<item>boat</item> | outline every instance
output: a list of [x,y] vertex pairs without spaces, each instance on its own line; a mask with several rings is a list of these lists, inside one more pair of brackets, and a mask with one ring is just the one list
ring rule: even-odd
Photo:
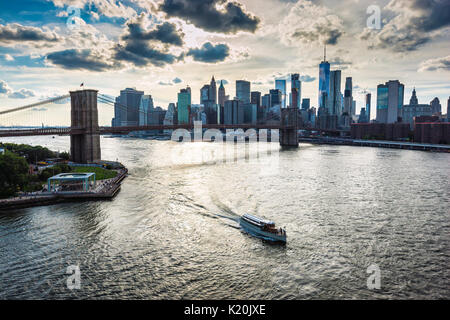
[[287,236],[285,229],[276,227],[274,222],[267,220],[248,214],[244,214],[240,219],[240,224],[242,228],[246,231],[251,234],[262,238],[266,240],[277,242],[281,242],[286,243]]

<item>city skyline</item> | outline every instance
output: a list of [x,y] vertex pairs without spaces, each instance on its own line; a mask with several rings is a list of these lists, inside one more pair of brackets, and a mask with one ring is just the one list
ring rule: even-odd
[[[446,1],[430,2],[429,7],[420,7],[418,1],[379,1],[383,23],[380,30],[368,29],[366,25],[370,1],[343,1],[337,4],[331,1],[292,1],[280,0],[227,2],[243,13],[241,22],[231,24],[232,11],[218,11],[214,5],[219,1],[210,1],[211,5],[205,6],[202,17],[197,16],[190,9],[179,13],[165,1],[127,2],[91,1],[55,1],[25,2],[1,5],[0,28],[0,102],[3,109],[64,93],[82,83],[112,96],[127,87],[134,87],[152,95],[155,105],[166,109],[169,103],[176,102],[177,91],[189,85],[192,89],[192,101],[200,102],[199,89],[215,74],[218,87],[222,79],[230,98],[234,97],[234,84],[236,80],[250,80],[252,90],[266,93],[275,87],[275,79],[284,79],[290,83],[290,75],[298,73],[302,84],[302,97],[311,99],[313,107],[318,99],[319,64],[323,58],[323,44],[327,44],[327,57],[333,70],[342,70],[342,81],[347,77],[353,77],[353,97],[357,102],[357,113],[365,104],[365,94],[370,93],[376,99],[376,88],[378,84],[397,79],[405,85],[405,97],[410,97],[415,86],[420,103],[429,103],[437,96],[443,105],[450,92],[448,60],[449,42],[448,23],[439,13]],[[413,21],[428,15],[434,16],[433,24],[408,28]],[[318,19],[309,26],[300,18],[316,13]],[[81,7],[80,18],[73,17],[75,13],[67,9],[69,4]],[[78,21],[77,28],[69,28],[67,22],[71,19]],[[195,7],[195,3],[187,0],[176,0],[181,4]],[[399,30],[396,38],[391,31],[395,26]],[[142,52],[136,49],[139,44],[148,51]],[[224,20],[211,23],[214,16]],[[25,6],[28,13],[19,14]],[[398,9],[403,3],[405,10]],[[289,101],[289,91],[285,100]]]

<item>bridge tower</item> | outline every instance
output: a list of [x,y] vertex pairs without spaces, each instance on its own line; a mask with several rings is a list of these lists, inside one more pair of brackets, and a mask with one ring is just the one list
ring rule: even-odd
[[101,155],[100,140],[98,120],[97,97],[98,90],[79,90],[79,91],[70,91],[71,103],[71,133],[70,137],[71,145],[71,161],[81,163],[92,163],[101,160]]
[[280,146],[285,147],[298,148],[299,144],[298,139],[298,108],[281,108],[281,117],[280,140]]

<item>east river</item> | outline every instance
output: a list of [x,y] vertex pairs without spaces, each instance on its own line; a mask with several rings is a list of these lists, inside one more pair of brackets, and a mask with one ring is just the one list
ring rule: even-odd
[[[71,203],[17,210],[0,214],[0,299],[129,299],[422,299],[450,299],[450,154],[403,150],[340,146],[317,146],[302,144],[298,150],[279,150],[278,144],[238,144],[226,152],[220,143],[181,143],[130,138],[101,137],[102,159],[121,161],[129,170],[129,177],[124,181],[121,191],[113,201]],[[242,232],[239,226],[239,215],[250,213],[268,218],[287,230],[288,241],[285,246],[271,244]],[[69,137],[23,137],[3,141],[46,146],[55,151],[69,151]],[[369,265],[379,269],[380,289],[370,289],[367,284]],[[68,289],[72,268],[79,268],[79,289]]]

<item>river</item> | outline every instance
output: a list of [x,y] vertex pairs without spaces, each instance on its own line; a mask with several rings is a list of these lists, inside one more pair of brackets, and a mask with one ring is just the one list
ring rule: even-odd
[[[301,144],[297,150],[280,150],[276,143],[266,145],[258,151],[253,144],[238,144],[225,162],[222,157],[223,145],[219,143],[185,143],[127,138],[101,137],[102,159],[119,160],[129,169],[129,176],[124,182],[120,193],[113,201],[71,203],[17,210],[0,214],[0,299],[261,299],[450,299],[450,154],[404,150]],[[239,227],[239,215],[250,213],[271,219],[287,230],[288,241],[285,246],[268,243],[244,233]],[[69,137],[25,137],[5,139],[1,141],[47,146],[52,150],[69,151]],[[367,268],[372,265],[380,269],[380,289],[369,289]],[[80,289],[70,290],[67,285],[69,265],[79,268]]]

